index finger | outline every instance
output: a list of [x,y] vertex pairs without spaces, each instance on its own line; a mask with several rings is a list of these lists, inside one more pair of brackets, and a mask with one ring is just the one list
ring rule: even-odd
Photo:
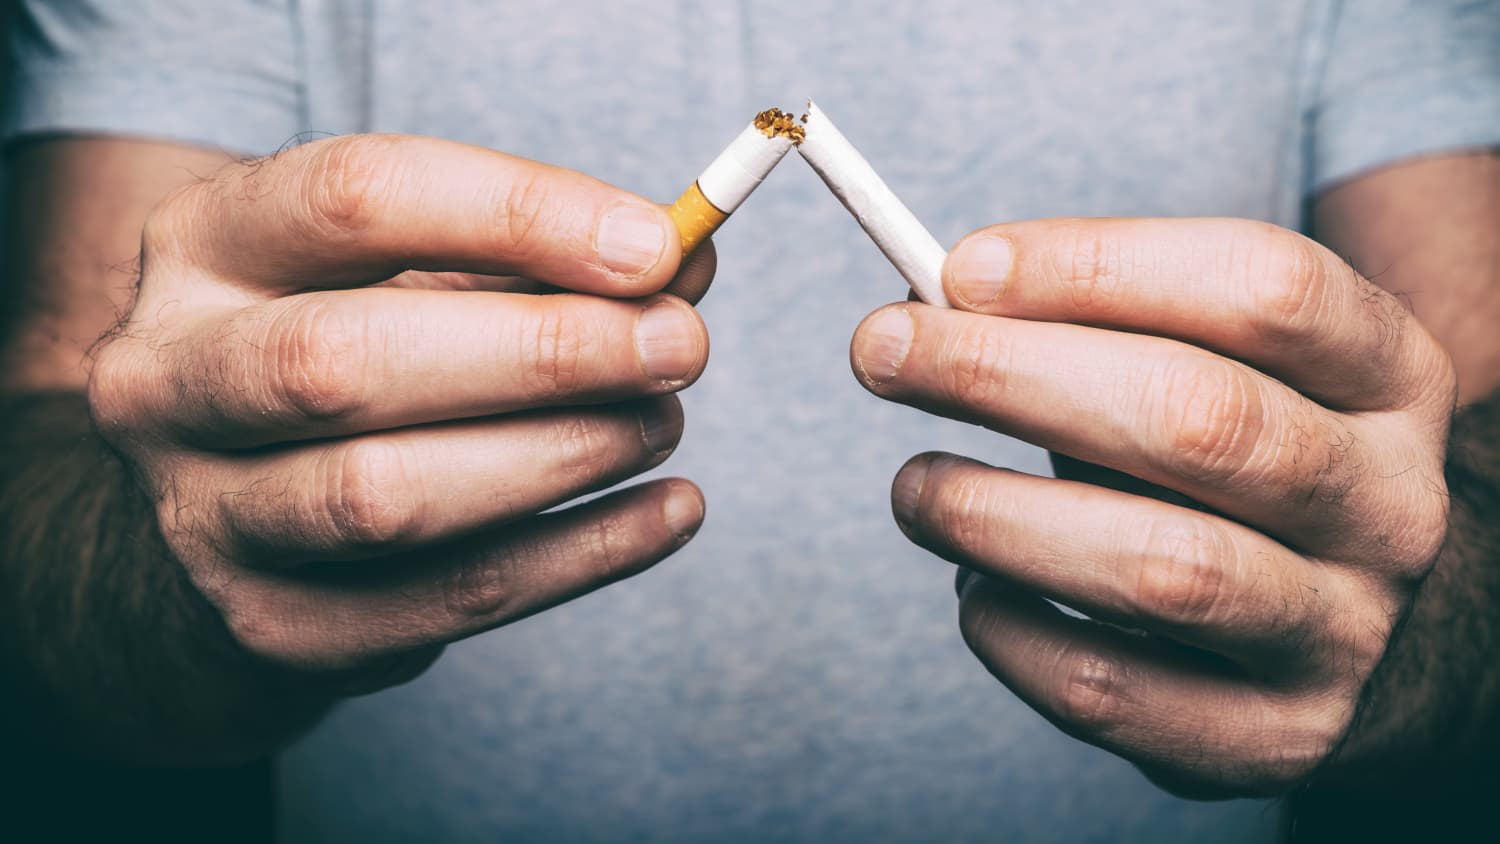
[[1272,375],[1332,407],[1353,411],[1391,409],[1435,397],[1441,388],[1442,352],[1397,299],[1362,277],[1335,254],[1300,234],[1261,222],[1230,219],[1060,219],[992,226],[968,236],[953,249],[944,270],[944,289],[956,309],[1042,321],[1072,322],[1178,339],[1222,353]]
[[661,206],[580,173],[465,144],[416,136],[363,135],[327,139],[231,169],[168,198],[147,220],[144,236],[147,262],[182,261],[258,294],[375,283],[406,270],[517,275],[576,291],[631,298],[655,292],[672,280],[682,253],[676,230]]

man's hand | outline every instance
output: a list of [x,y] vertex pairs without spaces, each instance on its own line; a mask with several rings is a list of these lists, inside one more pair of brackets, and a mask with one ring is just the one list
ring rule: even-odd
[[[950,254],[944,280],[954,311],[913,303],[888,306],[866,319],[853,338],[852,363],[858,378],[877,395],[1019,437],[1076,460],[1094,483],[1031,477],[941,453],[916,456],[898,473],[891,495],[897,521],[912,540],[978,573],[961,584],[961,628],[970,647],[998,678],[1065,731],[1135,761],[1154,779],[1183,794],[1274,794],[1300,782],[1328,757],[1348,728],[1365,684],[1445,539],[1448,507],[1442,466],[1456,387],[1449,357],[1398,301],[1310,239],[1266,224],[1228,220],[1060,220],[998,226],[969,236]],[[1059,611],[1047,598],[1088,614],[1084,619]]]
[[[245,649],[276,665],[330,676],[339,690],[370,690],[408,678],[431,662],[442,644],[525,616],[636,572],[672,553],[695,533],[704,512],[699,490],[683,480],[657,481],[558,512],[536,514],[658,465],[679,442],[683,415],[673,394],[699,377],[709,345],[702,321],[681,298],[655,294],[673,278],[681,253],[670,221],[658,206],[578,174],[459,144],[407,137],[356,136],[323,141],[228,170],[168,197],[145,222],[141,286],[129,318],[100,348],[88,390],[98,429],[129,459],[152,498],[166,543]],[[576,291],[534,296],[539,285]]]

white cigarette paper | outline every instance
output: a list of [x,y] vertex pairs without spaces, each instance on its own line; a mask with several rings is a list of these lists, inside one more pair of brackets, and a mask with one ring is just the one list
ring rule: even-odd
[[855,218],[923,302],[940,307],[951,307],[942,290],[941,272],[947,252],[885,183],[863,157],[819,108],[809,99],[805,125],[805,136],[798,146],[798,151]]
[[759,113],[745,129],[715,158],[700,176],[667,210],[678,230],[684,258],[711,236],[762,182],[802,136],[802,129],[789,114],[774,108]]
[[793,146],[791,138],[781,135],[769,136],[753,123],[746,127],[704,171],[696,182],[707,201],[726,214],[733,213],[763,181]]

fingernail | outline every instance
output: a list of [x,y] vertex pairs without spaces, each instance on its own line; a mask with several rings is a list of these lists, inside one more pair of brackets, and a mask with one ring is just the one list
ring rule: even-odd
[[704,510],[701,498],[695,493],[682,488],[669,494],[663,505],[663,514],[666,525],[678,539],[679,543],[684,542],[691,538],[700,526],[704,515]]
[[645,308],[638,317],[634,332],[635,343],[642,371],[649,378],[666,381],[676,381],[687,377],[698,363],[699,353],[696,331],[691,319],[682,306],[666,301]]
[[648,449],[655,455],[674,449],[679,441],[683,428],[683,418],[678,403],[669,399],[664,401],[655,401],[641,413],[639,418],[643,439]]
[[929,455],[920,455],[907,462],[898,473],[892,484],[891,501],[893,515],[898,525],[908,537],[915,537],[914,529],[919,500],[932,460]]
[[859,366],[869,381],[884,384],[894,378],[906,360],[913,336],[914,326],[912,318],[904,307],[889,307],[874,315],[860,332],[861,338],[857,355]]
[[996,236],[981,236],[964,241],[953,252],[949,259],[949,271],[955,293],[967,303],[977,305],[990,303],[1000,297],[1013,272],[1014,252],[1008,239]]
[[658,263],[665,249],[667,233],[662,213],[634,205],[621,205],[603,214],[596,233],[596,249],[600,262],[611,271],[627,275],[639,275],[649,270]]

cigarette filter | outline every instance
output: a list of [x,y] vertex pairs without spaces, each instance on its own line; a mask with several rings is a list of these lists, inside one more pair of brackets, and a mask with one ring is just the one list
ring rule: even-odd
[[702,241],[712,235],[760,184],[794,144],[801,140],[804,130],[790,115],[773,108],[762,112],[725,148],[671,207],[668,212],[680,233],[684,258]]
[[891,190],[863,157],[819,108],[809,99],[807,113],[803,118],[805,135],[798,145],[798,150],[924,302],[941,307],[951,306],[943,293],[941,276],[946,251]]

